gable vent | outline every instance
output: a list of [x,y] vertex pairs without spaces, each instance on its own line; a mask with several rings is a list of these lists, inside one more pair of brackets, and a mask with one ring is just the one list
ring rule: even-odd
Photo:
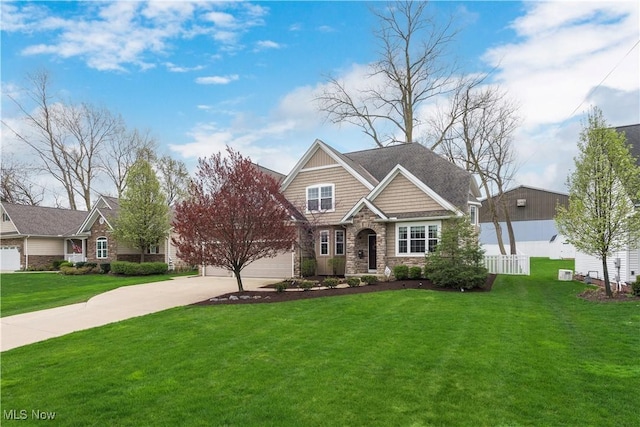
[[516,205],[518,206],[516,207],[525,207],[526,205],[526,199],[517,199]]

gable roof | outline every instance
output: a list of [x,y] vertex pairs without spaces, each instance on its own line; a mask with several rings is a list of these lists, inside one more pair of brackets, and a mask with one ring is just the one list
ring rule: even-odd
[[86,216],[81,224],[76,231],[79,235],[88,232],[91,227],[100,216],[105,219],[110,227],[113,227],[114,222],[117,217],[120,207],[119,200],[113,197],[101,195],[95,203],[92,208]]
[[60,237],[73,235],[86,217],[87,213],[86,211],[27,205],[11,204],[2,202],[2,206],[16,228],[18,233],[9,233],[13,234],[39,236],[51,236]]
[[472,174],[447,160],[421,144],[415,143],[406,143],[397,145],[354,152],[343,154],[348,158],[365,168],[379,183],[399,165],[452,205],[459,208],[466,206],[469,200],[470,193],[475,191],[475,180]]
[[636,159],[636,163],[640,166],[640,124],[636,124],[634,125],[630,125],[618,127],[614,128],[617,132],[621,132],[625,134],[628,146],[630,144],[630,149],[632,156]]
[[300,160],[296,164],[292,170],[282,183],[280,188],[284,191],[312,157],[318,150],[322,150],[330,156],[337,164],[341,166],[355,178],[363,184],[368,190],[372,190],[378,182],[370,173],[361,166],[346,156],[340,153],[317,138]]

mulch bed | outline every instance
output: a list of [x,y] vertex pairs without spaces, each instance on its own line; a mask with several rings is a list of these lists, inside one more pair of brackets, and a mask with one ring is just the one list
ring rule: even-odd
[[[223,295],[193,304],[198,305],[243,304],[271,303],[323,297],[358,294],[374,292],[413,289],[418,289],[448,292],[456,292],[461,293],[460,289],[443,288],[433,285],[430,281],[423,279],[411,280],[380,282],[376,284],[356,287],[342,287],[333,289],[317,288],[304,291],[300,289],[289,289],[283,292],[276,292],[273,285],[268,285],[263,288],[265,290],[254,291],[235,292]],[[490,292],[496,276],[490,274],[484,287],[463,291],[467,293]]]
[[589,301],[598,302],[617,302],[636,301],[640,301],[640,296],[636,296],[629,292],[618,292],[614,291],[612,297],[607,296],[604,288],[599,287],[594,289],[588,289],[577,295],[581,298]]

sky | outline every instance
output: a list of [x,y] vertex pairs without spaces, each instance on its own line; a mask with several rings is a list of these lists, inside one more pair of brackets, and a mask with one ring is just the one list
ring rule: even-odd
[[[199,157],[206,157],[231,147],[262,166],[287,174],[316,138],[345,153],[375,147],[371,139],[354,126],[331,124],[318,110],[314,99],[330,76],[355,84],[366,80],[367,66],[377,59],[377,48],[373,34],[377,22],[371,9],[383,11],[387,2],[332,1],[234,2],[193,1],[39,2],[1,1],[1,18],[2,158],[27,158],[31,155],[6,126],[21,130],[24,125],[20,112],[7,95],[27,104],[24,94],[25,76],[43,68],[50,73],[55,96],[72,103],[88,102],[122,115],[129,127],[149,132],[159,144],[160,151],[184,162],[192,172]],[[510,186],[526,185],[565,193],[567,174],[571,171],[581,128],[590,106],[599,106],[611,127],[640,123],[640,3],[636,1],[525,1],[436,1],[429,5],[441,19],[452,16],[459,31],[450,52],[463,73],[474,74],[493,70],[487,83],[501,86],[518,105],[521,124],[514,137],[519,168]],[[32,181],[47,188],[48,193],[58,192],[46,178],[34,176]],[[431,105],[420,109],[427,119]]]

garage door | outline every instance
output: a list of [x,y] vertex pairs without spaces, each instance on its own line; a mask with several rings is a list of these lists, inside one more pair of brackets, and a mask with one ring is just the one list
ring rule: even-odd
[[0,248],[0,271],[14,271],[20,269],[20,255],[17,247],[12,247],[7,246]]
[[[269,278],[289,278],[293,276],[293,256],[291,252],[285,252],[273,258],[264,258],[256,261],[244,268],[242,272],[242,277]],[[210,276],[220,276],[227,277],[232,276],[230,272],[221,268],[208,266],[205,271],[205,275]]]

